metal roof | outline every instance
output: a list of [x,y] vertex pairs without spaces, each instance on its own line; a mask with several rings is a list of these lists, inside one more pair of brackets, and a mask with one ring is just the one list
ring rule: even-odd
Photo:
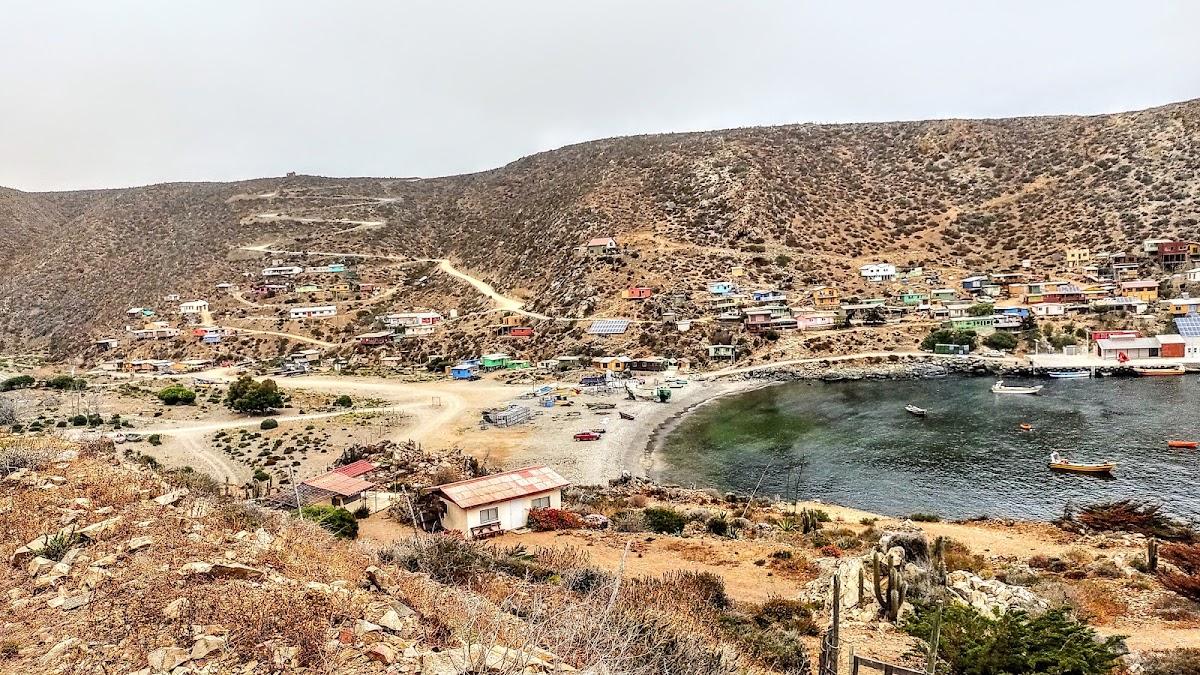
[[434,487],[432,490],[464,509],[523,497],[568,486],[569,482],[552,469],[545,466],[533,466],[515,470],[466,480]]
[[345,475],[334,470],[324,475],[302,481],[302,485],[347,497],[356,495],[364,491],[373,488],[374,484],[361,478]]
[[604,335],[612,335],[625,333],[630,323],[629,319],[599,319],[591,322],[586,332],[589,334]]
[[1146,337],[1144,338],[1104,338],[1096,341],[1097,346],[1102,350],[1139,349],[1152,349],[1159,348],[1161,344],[1157,337]]
[[335,469],[334,472],[352,477],[358,477],[376,469],[376,466],[366,460],[359,460],[352,463]]

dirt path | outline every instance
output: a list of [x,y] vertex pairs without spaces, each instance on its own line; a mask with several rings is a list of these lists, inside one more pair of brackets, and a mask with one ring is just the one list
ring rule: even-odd
[[280,332],[251,329],[235,327],[223,327],[243,333],[265,335],[279,337],[315,345],[325,348],[337,348],[339,344],[318,339],[312,337],[295,334]]

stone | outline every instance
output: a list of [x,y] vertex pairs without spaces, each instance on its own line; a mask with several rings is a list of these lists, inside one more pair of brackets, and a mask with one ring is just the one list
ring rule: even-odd
[[141,536],[131,539],[126,546],[127,551],[131,553],[148,547],[153,544],[154,540],[152,537],[146,536]]
[[397,655],[395,650],[390,646],[382,642],[372,646],[367,650],[366,655],[371,659],[387,665],[391,664],[397,660]]
[[172,619],[177,619],[181,617],[183,613],[188,607],[190,603],[189,599],[185,597],[181,597],[171,601],[163,609],[163,615]]
[[162,647],[149,652],[148,659],[149,666],[156,672],[165,672],[170,671],[190,660],[190,651],[180,647]]
[[393,609],[388,609],[380,618],[378,624],[384,628],[397,632],[403,631],[407,626],[401,619],[398,613]]
[[84,606],[88,604],[92,601],[92,593],[89,592],[78,595],[69,597],[63,600],[61,607],[62,611],[70,611]]
[[80,507],[86,509],[90,509],[92,506],[92,499],[85,497],[80,497],[72,500],[72,506]]
[[40,576],[54,566],[55,561],[41,556],[36,556],[26,564],[26,570],[30,576],[35,577]]
[[355,622],[354,632],[356,636],[360,638],[369,633],[378,632],[383,630],[381,626],[372,622],[362,619],[360,619]]
[[61,661],[68,653],[77,649],[85,647],[83,641],[75,637],[67,637],[57,643],[46,652],[41,658],[42,663],[48,664]]
[[79,535],[93,539],[97,539],[114,530],[117,525],[122,519],[119,515],[115,517],[103,520],[80,529],[77,532]]
[[226,638],[210,635],[201,635],[195,639],[190,654],[191,660],[201,659],[211,654],[225,649],[226,645]]
[[185,496],[189,494],[189,490],[185,488],[181,488],[166,493],[155,498],[152,500],[157,504],[164,507],[173,505]]
[[207,575],[224,578],[232,578],[250,580],[260,580],[265,576],[265,572],[256,568],[245,565],[241,563],[221,561],[213,562],[196,561],[185,564],[180,571],[188,575]]

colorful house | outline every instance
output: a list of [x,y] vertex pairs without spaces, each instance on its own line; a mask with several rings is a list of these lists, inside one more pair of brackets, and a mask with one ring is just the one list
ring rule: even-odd
[[783,292],[775,288],[770,290],[757,290],[752,292],[751,297],[753,302],[760,303],[782,303],[787,301],[787,295]]
[[1157,301],[1159,296],[1159,283],[1151,279],[1139,280],[1119,283],[1119,295],[1123,297],[1136,298],[1147,303],[1152,303]]
[[736,345],[712,344],[707,347],[709,357],[716,359],[736,359]]
[[647,299],[653,296],[652,288],[638,286],[636,287],[630,287],[625,290],[621,296],[625,299],[638,300]]
[[870,282],[883,282],[895,280],[897,273],[896,266],[888,263],[873,263],[864,265],[859,268],[860,275]]
[[987,335],[995,332],[996,317],[992,315],[984,316],[968,316],[952,318],[949,321],[950,326],[956,330],[973,330],[980,335]]
[[719,296],[727,296],[736,292],[737,290],[737,286],[734,282],[728,281],[715,281],[713,282],[709,282],[707,288],[709,293]]
[[534,466],[432,487],[429,491],[441,500],[444,509],[439,522],[448,531],[461,533],[466,538],[482,538],[526,527],[530,510],[561,508],[561,490],[570,483],[553,470],[544,466]]
[[1200,312],[1200,298],[1186,298],[1182,297],[1168,300],[1168,310],[1172,315],[1181,316],[1193,313]]
[[393,332],[388,330],[362,334],[355,337],[355,341],[361,346],[379,346],[392,342]]
[[1189,253],[1189,243],[1184,241],[1167,241],[1158,244],[1155,256],[1159,264],[1166,268],[1173,268],[1185,263],[1188,261]]
[[483,370],[488,371],[502,369],[506,367],[511,358],[509,355],[502,353],[492,353],[483,355],[480,362]]
[[802,310],[796,312],[794,317],[799,330],[818,330],[829,329],[835,327],[837,320],[837,313],[832,311],[812,311]]
[[462,362],[450,368],[450,374],[453,379],[458,380],[469,380],[478,376],[478,372],[480,367],[480,360],[471,360]]
[[631,368],[632,359],[626,356],[617,356],[613,357],[596,357],[592,359],[592,365],[594,369],[611,372],[625,372]]
[[820,286],[812,290],[812,298],[814,307],[819,310],[835,310],[839,308],[841,300],[840,295],[840,291],[836,288],[828,286]]
[[945,288],[941,289],[935,289],[930,292],[930,296],[933,301],[942,302],[952,301],[957,299],[957,293],[954,289]]
[[751,332],[761,332],[774,329],[797,329],[797,322],[789,307],[781,305],[770,305],[762,307],[745,310],[745,328]]
[[901,304],[910,306],[919,305],[928,300],[929,296],[923,293],[915,292],[905,292],[900,295]]
[[981,292],[985,284],[987,284],[989,280],[987,276],[981,275],[977,275],[963,279],[961,285],[964,290],[973,294]]

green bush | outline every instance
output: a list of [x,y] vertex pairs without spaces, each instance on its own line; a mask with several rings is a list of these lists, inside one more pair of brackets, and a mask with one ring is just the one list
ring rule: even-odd
[[663,507],[648,507],[642,512],[648,531],[664,534],[681,534],[686,523],[686,519],[683,514],[671,508]]
[[365,504],[358,507],[353,513],[354,517],[357,519],[363,519],[368,517],[371,515],[371,511],[369,507]]
[[8,378],[0,382],[0,391],[9,391],[14,389],[30,387],[35,384],[35,379],[27,375],[21,375]]
[[915,522],[927,522],[931,523],[936,522],[940,522],[940,516],[934,514],[918,512],[910,515],[909,519]]
[[[1074,618],[1064,608],[1052,609],[1035,618],[1020,610],[1013,610],[994,619],[969,606],[947,605],[942,610],[938,657],[948,668],[938,671],[958,675],[1052,674],[1057,675],[1110,675],[1122,651],[1122,638],[1115,636],[1102,639],[1085,623]],[[919,606],[903,626],[906,632],[923,640],[930,640],[936,612],[929,606]]]
[[157,395],[162,402],[167,405],[175,405],[179,404],[190,405],[194,403],[196,399],[196,392],[180,385],[171,385],[159,391]]
[[230,408],[238,412],[249,413],[264,413],[282,406],[283,402],[283,397],[274,381],[269,379],[257,383],[251,376],[243,376],[229,387],[224,403]]
[[706,523],[706,528],[709,533],[719,536],[728,536],[730,529],[728,519],[723,515],[710,517]]
[[925,351],[933,351],[937,344],[947,344],[966,345],[972,349],[976,346],[977,340],[977,333],[973,330],[965,330],[937,329],[928,334],[921,342],[920,348]]
[[82,414],[78,414],[71,418],[71,424],[74,426],[85,426],[88,422],[87,416]]
[[253,475],[253,479],[258,482],[269,482],[271,479],[271,475],[265,472],[258,468]]
[[353,539],[357,537],[358,529],[358,524],[353,514],[344,508],[327,505],[314,505],[301,508],[301,517],[316,522],[324,528],[339,537]]
[[279,425],[278,421],[272,418],[267,418],[262,420],[260,424],[260,430],[269,430],[277,428]]
[[983,344],[991,349],[1000,350],[1012,350],[1017,346],[1018,342],[1017,338],[1012,334],[1004,332],[996,332],[984,338]]
[[353,406],[351,396],[343,394],[339,396],[335,399],[334,404],[339,407],[349,407]]
[[69,375],[58,375],[46,381],[46,386],[53,389],[64,390],[77,390],[86,388],[86,381],[81,378],[75,378]]
[[155,446],[161,445],[162,442],[160,434],[150,434],[147,439],[150,445]]

